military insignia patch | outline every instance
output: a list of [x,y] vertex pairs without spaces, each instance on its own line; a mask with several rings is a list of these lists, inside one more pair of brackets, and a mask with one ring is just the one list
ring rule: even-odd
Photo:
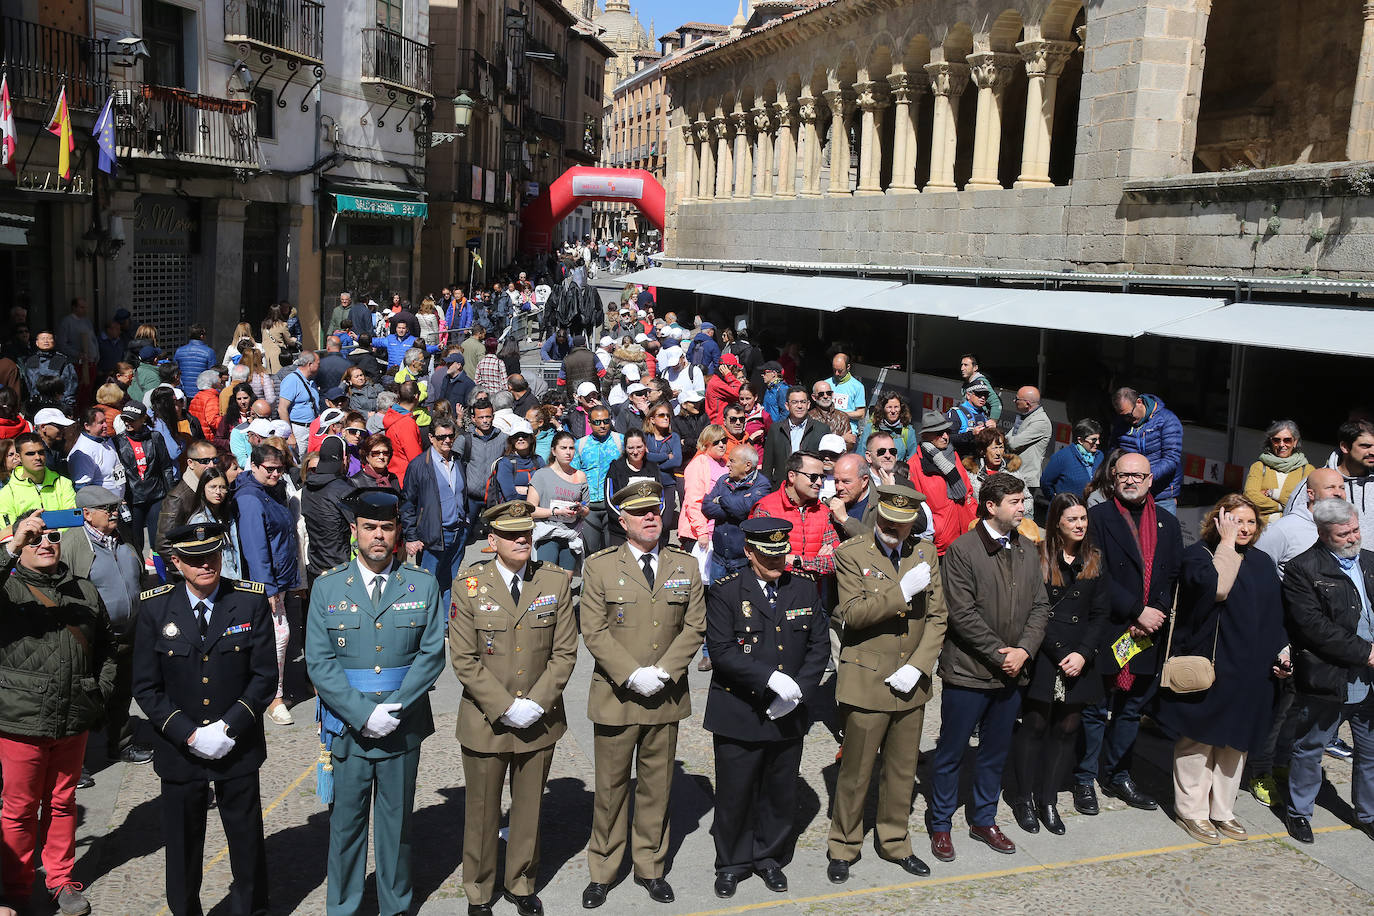
[[180,631],[175,623],[169,622],[162,628],[162,635],[167,638],[174,638],[179,635]]
[[750,602],[744,601],[741,606],[742,615],[746,618],[752,618],[752,610]]
[[467,589],[469,597],[476,597],[478,586],[478,578],[474,576],[470,576],[465,579],[465,585]]
[[415,585],[412,583],[407,586],[407,591],[413,593],[415,590]]
[[787,532],[779,530],[774,532],[770,535],[770,540],[775,543],[779,543],[786,539],[788,535]]
[[340,635],[337,639],[337,647],[346,647],[346,638]]

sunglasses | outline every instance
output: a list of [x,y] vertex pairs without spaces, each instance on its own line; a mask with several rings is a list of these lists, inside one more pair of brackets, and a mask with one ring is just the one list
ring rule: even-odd
[[54,530],[45,530],[40,536],[40,541],[45,541],[50,544],[58,544],[61,539],[61,532]]
[[609,425],[611,421],[608,419],[592,419],[590,421],[591,425]]
[[793,473],[806,478],[812,483],[818,483],[824,476],[824,472],[819,472],[811,473],[798,471]]
[[344,432],[347,434],[356,435],[360,436],[365,434],[366,430],[362,428],[345,428]]
[[283,466],[259,466],[260,470],[267,474],[281,474],[284,470]]
[[874,454],[879,456],[896,455],[897,451],[894,446],[887,448],[878,448],[874,449]]
[[214,464],[217,460],[217,458],[212,456],[207,458],[201,458],[189,457],[187,461],[206,466]]
[[1270,441],[1275,444],[1292,444],[1296,442],[1296,438],[1289,436],[1273,436]]
[[820,392],[814,392],[812,395],[813,398],[820,398],[831,397],[834,393],[830,391],[822,391]]
[[436,433],[431,435],[431,438],[440,441],[451,441],[455,439],[456,435],[455,433],[443,434],[438,434]]
[[369,458],[390,458],[392,453],[384,450],[377,450],[369,453]]

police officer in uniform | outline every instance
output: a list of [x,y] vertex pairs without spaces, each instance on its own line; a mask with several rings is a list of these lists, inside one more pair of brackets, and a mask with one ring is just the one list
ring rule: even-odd
[[532,507],[524,501],[508,501],[483,512],[496,558],[473,568],[455,581],[449,627],[451,661],[464,690],[457,726],[466,786],[463,856],[463,882],[470,916],[488,916],[495,893],[503,783],[509,770],[511,805],[505,860],[505,897],[515,903],[520,916],[541,916],[544,907],[534,892],[538,870],[540,807],[556,744],[567,729],[562,693],[575,666],[578,649],[577,629],[567,573],[530,559],[533,527]]
[[733,897],[738,880],[756,872],[771,891],[782,893],[789,888],[782,867],[791,859],[798,778],[803,739],[812,721],[810,709],[829,657],[828,621],[815,580],[807,573],[787,571],[791,522],[773,517],[742,521],[748,568],[713,583],[707,596],[706,641],[714,665],[703,726],[715,736],[715,894],[721,898]]
[[375,807],[374,845],[378,902],[383,916],[408,913],[411,900],[411,822],[421,742],[434,731],[428,693],[443,670],[445,624],[437,581],[428,571],[394,557],[399,535],[397,494],[387,489],[364,489],[348,497],[356,519],[350,527],[357,544],[357,559],[322,573],[313,586],[306,624],[306,662],[321,703],[321,728],[329,737],[334,801],[330,817],[327,912],[332,916],[356,913],[361,906],[365,879],[369,813]]
[[[614,492],[610,502],[626,527],[627,543],[592,554],[584,565],[580,611],[583,640],[596,662],[587,708],[594,727],[595,771],[594,815],[588,850],[590,881],[582,896],[585,909],[601,906],[622,862],[629,833],[635,883],[645,887],[654,902],[673,902],[673,890],[663,876],[668,848],[668,812],[679,721],[691,715],[687,668],[701,644],[705,623],[703,588],[696,560],[682,550],[659,546],[663,512],[662,486],[657,481],[637,480]],[[629,830],[628,794],[632,762],[637,776],[633,831]]]
[[828,841],[828,879],[835,884],[848,880],[850,865],[860,857],[865,802],[875,760],[881,748],[883,761],[874,841],[879,856],[918,876],[929,875],[929,866],[912,853],[908,823],[925,707],[930,698],[933,672],[946,631],[946,611],[934,543],[912,535],[924,498],[906,484],[879,486],[877,517],[873,533],[848,540],[835,551],[838,603],[834,614],[843,622],[836,691],[844,732]]
[[224,528],[216,524],[191,524],[168,531],[171,559],[183,581],[142,592],[134,642],[133,693],[155,730],[154,767],[161,780],[161,812],[165,845],[167,903],[173,916],[199,916],[204,842],[212,782],[227,843],[232,874],[228,911],[235,916],[259,916],[269,910],[259,770],[266,758],[262,716],[276,692],[277,674],[273,626],[262,583],[220,578]]

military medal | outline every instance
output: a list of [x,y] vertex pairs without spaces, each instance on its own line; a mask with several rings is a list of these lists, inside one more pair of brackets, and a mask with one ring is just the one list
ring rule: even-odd
[[486,638],[486,654],[490,655],[494,655],[493,640],[489,634]]
[[474,576],[470,576],[465,579],[465,583],[468,593],[468,597],[474,597],[477,595],[478,583],[478,578]]
[[164,627],[162,631],[163,636],[169,638],[174,638],[179,635],[179,629],[174,622],[169,622]]
[[742,614],[745,618],[752,618],[752,611],[750,602],[744,601],[741,606]]
[[408,592],[414,593],[415,589],[415,585],[410,583],[407,587]]

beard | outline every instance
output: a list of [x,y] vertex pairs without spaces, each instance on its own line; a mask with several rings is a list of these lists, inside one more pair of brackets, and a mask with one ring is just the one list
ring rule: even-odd
[[1362,548],[1362,543],[1330,548],[1333,554],[1342,559],[1350,559],[1358,556]]
[[898,537],[885,531],[880,527],[875,527],[874,531],[877,539],[882,544],[890,551],[895,549],[900,545],[901,541]]

